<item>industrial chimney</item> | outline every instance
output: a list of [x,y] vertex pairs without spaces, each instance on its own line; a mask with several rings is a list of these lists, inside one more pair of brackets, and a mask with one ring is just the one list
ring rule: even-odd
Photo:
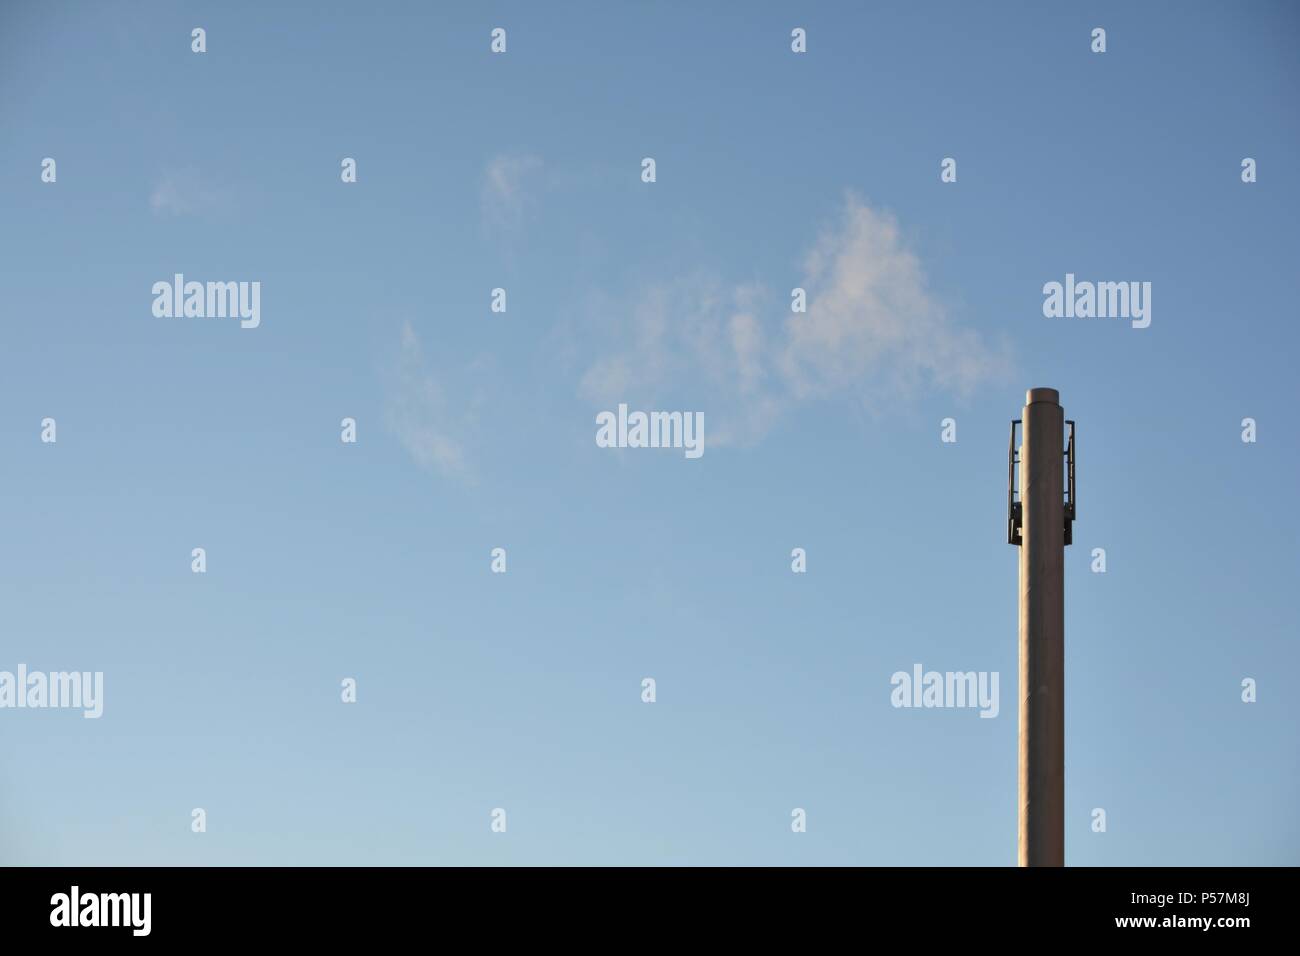
[[[1029,389],[1021,419],[1012,422],[1008,458],[1008,542],[1019,546],[1019,673],[1018,862],[1019,866],[1060,866],[1064,864],[1064,546],[1071,543],[1075,504],[1074,422],[1064,420],[1057,390],[1050,388]],[[1023,442],[1016,446],[1018,424]]]

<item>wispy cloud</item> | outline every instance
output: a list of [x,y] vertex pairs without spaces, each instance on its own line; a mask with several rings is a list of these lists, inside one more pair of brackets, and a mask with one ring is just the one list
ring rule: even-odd
[[456,418],[450,410],[442,387],[427,366],[419,338],[409,322],[405,322],[401,328],[400,348],[395,365],[391,370],[385,419],[388,429],[421,467],[449,476],[467,476],[468,467],[462,443],[457,436]]
[[772,374],[768,332],[758,317],[760,304],[768,298],[764,291],[754,286],[728,287],[699,273],[642,289],[631,303],[601,299],[595,310],[601,319],[584,332],[599,353],[586,363],[578,384],[581,396],[610,407],[623,400],[642,407],[709,409],[711,443],[748,442],[765,432],[780,409],[769,380]]
[[[599,342],[580,379],[579,394],[596,402],[663,403],[680,408],[688,399],[711,411],[712,442],[749,444],[761,438],[780,417],[803,402],[838,398],[873,407],[911,398],[927,387],[965,396],[982,383],[1002,377],[1010,370],[1007,349],[954,322],[943,304],[929,292],[920,259],[904,244],[896,219],[848,195],[838,221],[826,228],[804,259],[801,286],[807,293],[807,312],[791,313],[789,289],[771,290],[759,284],[730,285],[698,274],[644,289],[629,303],[603,301],[604,325],[619,330]],[[610,315],[628,315],[626,322],[610,322]]]
[[196,215],[227,208],[233,197],[233,191],[228,187],[214,184],[193,168],[164,172],[151,191],[149,199],[150,208],[155,215],[164,216]]
[[524,214],[531,197],[527,189],[533,176],[542,166],[542,160],[533,154],[500,154],[488,162],[484,172],[481,196],[482,217],[485,227],[495,230],[516,230],[522,225]]
[[905,396],[925,384],[962,394],[1007,371],[1006,351],[989,346],[977,332],[956,326],[941,303],[930,294],[919,258],[903,244],[895,218],[872,209],[850,194],[839,224],[825,231],[805,259],[803,285],[808,295],[808,312],[787,317],[779,363],[784,379],[797,397],[812,397],[865,388]]

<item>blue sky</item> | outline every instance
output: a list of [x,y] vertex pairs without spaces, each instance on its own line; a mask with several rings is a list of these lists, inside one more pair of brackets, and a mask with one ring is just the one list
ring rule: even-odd
[[[1066,565],[1066,862],[1076,865],[1300,863],[1297,652],[1296,179],[1297,9],[1291,4],[751,4],[738,11],[692,4],[11,4],[0,13],[0,669],[104,671],[104,717],[63,710],[0,710],[0,860],[20,864],[1014,864],[1016,833],[1016,550],[1005,543],[1005,435],[1030,386],[1056,387],[1079,430],[1079,515]],[[891,708],[889,676],[913,666],[1001,673],[1001,714]],[[595,415],[618,404],[704,412],[706,453],[596,447]],[[1152,282],[1152,323],[1044,318],[1042,285],[1065,277]],[[179,272],[199,281],[261,281],[261,324],[153,316],[151,286]],[[790,313],[792,287],[809,288],[809,313]],[[340,442],[341,418],[357,419],[358,443]],[[494,547],[508,549],[508,573],[490,573]],[[493,27],[507,29],[507,53],[488,51]],[[342,678],[358,680],[358,703],[340,702]],[[792,28],[807,29],[808,53],[790,52]],[[793,547],[807,549],[808,573],[790,572]],[[488,829],[494,807],[508,810],[508,833]],[[957,183],[939,181],[942,158],[957,159]],[[357,159],[358,182],[340,182],[342,158]],[[192,548],[206,548],[208,572],[191,574]],[[1258,161],[1258,182],[1241,182],[1242,157]],[[192,28],[207,29],[207,53],[191,53]],[[1089,570],[1094,547],[1107,549],[1107,574]],[[1242,418],[1257,419],[1258,442],[1241,442]],[[193,807],[207,810],[207,833],[190,832]],[[40,442],[43,418],[57,419],[57,443]],[[791,833],[793,807],[807,810],[808,832]],[[1090,831],[1092,808],[1107,810],[1107,833]],[[656,678],[657,702],[641,703],[642,678]],[[1258,681],[1258,702],[1240,701],[1244,677]],[[1088,49],[1096,26],[1108,31],[1104,55]],[[41,182],[42,158],[57,160],[57,182]]]

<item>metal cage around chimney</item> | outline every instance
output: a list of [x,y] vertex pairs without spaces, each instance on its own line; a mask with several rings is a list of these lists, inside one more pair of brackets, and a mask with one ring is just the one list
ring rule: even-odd
[[[1018,477],[1020,458],[1020,447],[1017,441],[1017,427],[1023,423],[1020,419],[1011,421],[1008,454],[1007,523],[1009,544],[1018,545],[1022,543],[1023,510],[1019,495]],[[1064,479],[1064,545],[1072,545],[1072,527],[1076,514],[1075,420],[1065,420],[1068,431],[1063,455]]]

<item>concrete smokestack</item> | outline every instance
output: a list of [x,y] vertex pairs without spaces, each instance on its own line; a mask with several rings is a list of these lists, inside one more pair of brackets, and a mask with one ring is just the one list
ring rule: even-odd
[[1019,458],[1019,493],[1019,527],[1019,675],[1018,862],[1019,866],[1062,866],[1064,862],[1064,547],[1069,539],[1068,522],[1073,518],[1073,435],[1070,444],[1070,504],[1064,502],[1065,469],[1064,420],[1057,390],[1049,388],[1029,389],[1022,415],[1022,442]]

